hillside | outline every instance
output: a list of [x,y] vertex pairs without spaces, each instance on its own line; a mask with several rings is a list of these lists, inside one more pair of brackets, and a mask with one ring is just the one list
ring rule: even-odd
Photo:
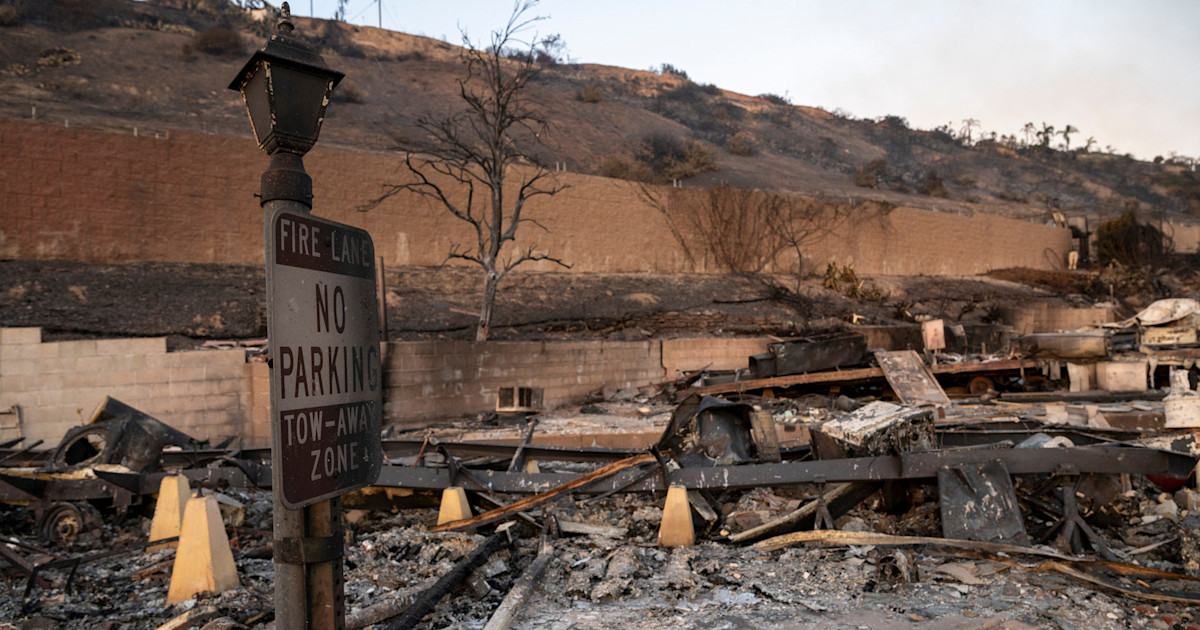
[[[541,159],[547,164],[565,162],[569,171],[614,175],[650,141],[702,142],[715,158],[719,169],[687,178],[684,187],[701,187],[720,183],[803,194],[876,199],[913,207],[960,213],[984,212],[1042,221],[1058,210],[1068,217],[1108,218],[1134,207],[1145,220],[1191,222],[1200,214],[1200,177],[1184,163],[1137,161],[1127,156],[1025,145],[1012,137],[971,143],[944,130],[911,130],[903,119],[857,120],[790,104],[778,97],[742,95],[688,81],[685,76],[596,65],[548,62],[530,92],[554,125]],[[270,27],[224,0],[131,2],[124,0],[37,0],[0,5],[0,115],[155,134],[175,128],[249,137],[249,127],[239,95],[224,88],[253,49],[262,43]],[[444,113],[457,107],[458,48],[439,40],[329,21],[296,18],[297,31],[321,48],[329,65],[347,73],[331,104],[321,144],[377,151],[403,149],[420,136],[416,121],[423,115]],[[232,43],[221,38],[225,26],[237,33]]]

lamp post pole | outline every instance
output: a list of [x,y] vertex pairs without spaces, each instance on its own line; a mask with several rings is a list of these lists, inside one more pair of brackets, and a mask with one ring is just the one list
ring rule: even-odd
[[[242,93],[259,147],[270,156],[270,165],[261,178],[260,203],[263,208],[270,348],[274,563],[276,627],[286,630],[341,630],[344,626],[343,568],[340,494],[372,483],[378,475],[381,457],[379,446],[381,375],[372,243],[369,235],[361,230],[312,216],[312,180],[305,171],[302,157],[316,142],[330,94],[343,74],[328,68],[313,47],[291,36],[290,7],[283,2],[278,30],[249,60],[229,87]],[[366,365],[368,379],[353,391],[300,388],[304,347],[322,343],[359,351],[355,356]],[[321,286],[335,286],[335,297],[345,291],[343,304],[368,304],[367,312],[341,310],[336,334],[330,330],[328,302],[321,302]],[[349,431],[318,437],[327,417],[342,418],[347,414],[362,420]],[[337,254],[338,243],[350,243],[370,256],[371,265],[347,265]],[[290,311],[305,307],[314,308],[301,316]],[[306,429],[296,444],[292,432]],[[322,363],[314,356],[313,371]],[[308,327],[317,312],[315,329]],[[321,312],[326,316],[322,333]],[[287,387],[290,372],[293,389]]]
[[[274,595],[276,627],[282,629],[340,630],[344,628],[344,596],[340,497],[334,497],[297,510],[289,509],[282,504],[280,489],[285,482],[282,477],[282,466],[276,449],[273,449],[273,523],[275,583]],[[267,243],[271,242],[272,217],[281,211],[305,215],[311,212],[312,181],[304,169],[302,156],[282,151],[272,155],[269,168],[262,175],[260,189]]]

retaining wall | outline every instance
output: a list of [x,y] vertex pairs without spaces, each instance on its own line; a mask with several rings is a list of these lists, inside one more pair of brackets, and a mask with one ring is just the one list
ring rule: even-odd
[[[0,123],[0,258],[72,260],[103,263],[145,261],[262,264],[262,215],[254,197],[268,160],[247,137],[227,137],[173,131],[162,139],[9,119]],[[854,264],[860,274],[913,274],[968,275],[1003,267],[1062,268],[1071,243],[1069,230],[988,215],[963,216],[899,207],[886,217],[857,217],[806,247],[805,263],[818,269],[830,260]],[[518,233],[517,248],[533,246],[571,264],[571,272],[720,272],[702,252],[689,258],[673,234],[665,216],[685,217],[705,195],[663,194],[669,205],[665,212],[644,201],[636,186],[621,180],[559,172],[559,181],[568,187],[555,197],[537,197],[528,204],[525,217],[537,220],[547,231],[529,225]],[[305,159],[314,181],[314,213],[368,230],[387,265],[441,265],[452,243],[471,244],[475,238],[465,225],[412,194],[398,194],[368,213],[356,210],[379,194],[381,183],[402,181],[397,154],[353,152],[318,145]],[[563,270],[549,262],[523,264],[525,270]],[[796,268],[784,254],[773,268],[786,273]]]

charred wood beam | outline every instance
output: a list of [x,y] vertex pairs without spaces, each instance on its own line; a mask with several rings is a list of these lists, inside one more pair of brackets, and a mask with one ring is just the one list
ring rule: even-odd
[[977,447],[1006,442],[1018,444],[1038,433],[1042,433],[1052,437],[1062,436],[1071,440],[1076,446],[1109,445],[1142,436],[1140,432],[1129,432],[1114,430],[1083,430],[1067,427],[1044,426],[1036,429],[1000,429],[992,430],[938,431],[937,435],[940,448],[951,448]]
[[1169,392],[1160,390],[1150,390],[1146,391],[1124,392],[1089,391],[1073,392],[1001,392],[997,398],[1002,401],[1027,404],[1040,403],[1067,402],[1092,403],[1114,403],[1119,402],[1161,400],[1165,398]]
[[[811,529],[816,519],[820,502],[814,499],[789,514],[745,531],[729,535],[729,541],[733,543],[748,543],[770,536],[799,529]],[[879,490],[881,484],[866,482],[858,482],[839,485],[825,492],[824,497],[832,519],[837,519]]]
[[[588,462],[604,462],[621,460],[641,453],[643,449],[614,449],[590,447],[574,448],[528,444],[522,449],[525,460]],[[516,444],[481,442],[444,442],[439,444],[455,457],[485,456],[511,459],[520,447]],[[384,452],[390,456],[414,455],[418,452],[421,440],[407,440],[405,441],[384,441]]]
[[523,440],[512,456],[511,461],[507,470],[513,472],[522,470],[525,464],[526,458],[526,450],[531,444],[538,420],[535,418],[530,420],[527,431]]
[[555,556],[555,549],[551,544],[543,542],[539,552],[535,559],[511,589],[482,630],[508,630],[520,609],[524,606],[530,595],[534,593],[541,581],[546,569]]
[[[45,441],[40,439],[35,442],[21,449],[0,457],[0,464],[8,462],[24,455],[27,455],[44,442]],[[16,444],[23,440],[25,438],[18,438],[17,440],[8,442],[3,445],[0,445],[0,449],[7,448]]]
[[494,534],[486,539],[475,549],[430,587],[419,595],[405,613],[387,625],[387,630],[408,630],[415,627],[426,615],[433,611],[439,601],[468,576],[473,570],[482,565],[508,542],[508,532],[502,531]]
[[[803,385],[838,383],[852,383],[884,378],[884,372],[879,367],[820,372],[750,380],[704,387],[680,393],[680,395],[695,393],[712,395],[716,394],[744,392],[769,388],[784,388]],[[1007,359],[981,363],[962,363],[933,366],[929,368],[935,376],[1003,372],[1036,368],[1040,364],[1034,359]]]

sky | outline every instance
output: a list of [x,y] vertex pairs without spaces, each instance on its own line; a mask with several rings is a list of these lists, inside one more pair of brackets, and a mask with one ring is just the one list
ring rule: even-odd
[[[651,70],[666,62],[687,72],[691,80],[750,95],[773,93],[793,102],[868,119],[895,114],[921,130],[946,125],[961,130],[965,119],[977,119],[984,132],[1019,135],[1025,124],[1077,127],[1072,147],[1094,138],[1096,150],[1113,150],[1147,160],[1160,155],[1200,158],[1200,0],[752,0],[715,2],[708,0],[543,0],[532,11],[546,18],[536,24],[537,35],[561,34],[571,61]],[[514,5],[510,0],[346,0],[346,20],[356,24],[378,26],[381,15],[383,28],[460,42],[463,29],[477,43],[505,23]],[[338,0],[295,0],[290,4],[295,15],[333,18]]]

